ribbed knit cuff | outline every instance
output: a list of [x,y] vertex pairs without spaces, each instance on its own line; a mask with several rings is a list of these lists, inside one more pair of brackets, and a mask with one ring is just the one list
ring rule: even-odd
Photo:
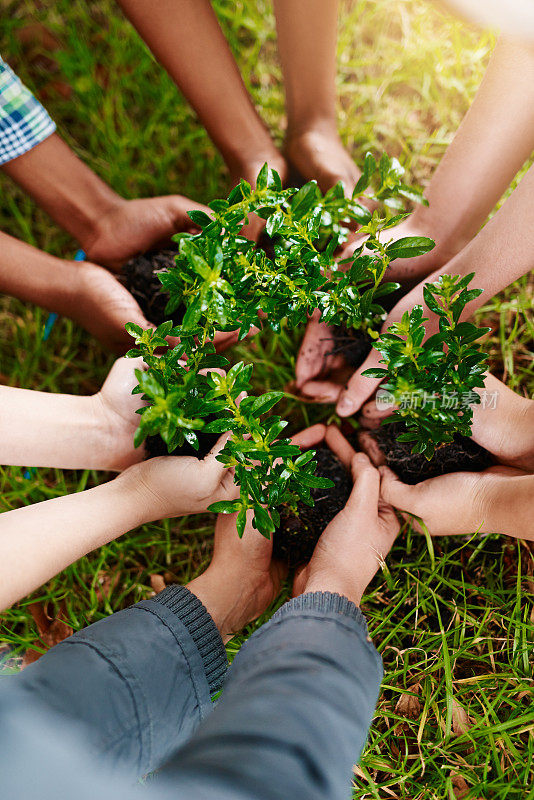
[[211,693],[218,691],[221,687],[228,665],[226,652],[220,635],[210,615],[200,600],[184,586],[174,584],[168,586],[151,600],[164,606],[176,615],[187,629],[196,646],[203,661],[206,677]]
[[367,625],[366,620],[359,607],[347,598],[336,593],[316,591],[304,594],[290,600],[283,605],[272,617],[273,620],[280,619],[295,612],[304,611],[317,611],[323,613],[335,613],[352,618],[362,626],[367,636]]

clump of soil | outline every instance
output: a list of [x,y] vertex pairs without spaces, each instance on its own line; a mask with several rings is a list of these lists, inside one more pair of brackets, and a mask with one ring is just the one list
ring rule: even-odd
[[342,355],[347,363],[355,369],[359,368],[369,354],[372,348],[372,340],[368,333],[361,330],[349,329],[343,326],[336,326],[333,331],[334,345],[329,355]]
[[481,471],[491,466],[494,462],[490,453],[471,439],[460,435],[456,435],[453,442],[437,449],[431,461],[427,460],[423,455],[411,453],[412,443],[408,442],[398,441],[398,436],[407,431],[404,423],[399,421],[382,426],[372,433],[385,456],[387,465],[396,473],[402,482],[413,485],[425,480],[452,472],[467,471]]
[[334,481],[334,487],[326,489],[312,489],[311,493],[316,505],[312,507],[299,503],[296,513],[281,508],[281,526],[273,533],[273,556],[293,567],[309,561],[319,538],[328,524],[344,507],[350,495],[352,482],[348,472],[336,456],[326,447],[319,447],[317,451],[317,465],[316,474]]
[[200,431],[197,433],[199,442],[199,449],[195,450],[187,441],[182,446],[177,448],[169,455],[167,445],[159,435],[148,436],[145,441],[145,459],[148,459],[159,456],[191,456],[202,459],[209,453],[220,437],[220,434],[210,433],[203,433]]
[[132,258],[123,268],[121,281],[131,293],[139,305],[147,320],[157,327],[170,318],[174,325],[179,325],[183,319],[184,309],[180,307],[170,315],[166,314],[165,310],[169,297],[168,293],[164,291],[157,272],[166,271],[176,266],[174,258],[178,250],[178,245],[172,245],[162,250],[152,250]]

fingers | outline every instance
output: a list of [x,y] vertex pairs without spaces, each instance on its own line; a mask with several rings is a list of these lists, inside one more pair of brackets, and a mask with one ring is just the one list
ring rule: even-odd
[[390,416],[395,407],[391,406],[381,407],[378,403],[376,395],[375,398],[364,404],[360,412],[359,421],[362,427],[368,430],[375,430],[380,427],[382,420],[388,416]]
[[350,416],[357,412],[363,404],[377,389],[381,381],[377,379],[362,376],[362,372],[371,368],[376,368],[380,366],[381,354],[377,351],[373,349],[362,365],[353,375],[350,379],[345,389],[340,393],[336,408],[336,412],[342,417]]
[[227,469],[221,462],[217,461],[217,457],[222,451],[232,435],[232,430],[222,434],[209,452],[203,460],[206,462],[213,462],[216,467],[221,469],[221,473]]
[[331,330],[328,325],[320,321],[320,312],[315,310],[308,322],[302,342],[299,349],[295,370],[296,378],[296,388],[301,389],[303,385],[319,375],[328,368],[327,364],[328,356],[331,352],[334,344]]
[[381,481],[380,488],[381,499],[388,504],[398,509],[415,515],[420,516],[418,499],[420,495],[420,491],[417,485],[414,486],[402,483],[395,473],[388,466],[380,466],[379,471]]
[[311,399],[315,402],[323,404],[332,404],[336,403],[342,390],[342,386],[331,381],[321,381],[311,380],[302,385],[300,389],[302,395]]
[[380,475],[378,471],[371,463],[368,457],[363,453],[355,453],[351,462],[351,468],[354,485],[350,496],[346,506],[347,510],[355,510],[364,507],[377,510],[380,491]]
[[215,345],[217,352],[222,352],[233,345],[238,342],[239,334],[239,330],[224,332],[217,331],[213,339],[213,344]]
[[358,434],[358,442],[361,449],[367,455],[374,466],[378,467],[385,464],[385,457],[373,435],[365,431],[360,431]]
[[354,449],[348,441],[343,435],[337,426],[333,425],[329,425],[326,429],[325,441],[328,446],[348,470],[351,470],[352,461],[356,453]]
[[316,424],[298,433],[291,437],[292,443],[297,445],[303,449],[308,449],[319,444],[325,439],[326,427],[324,424]]

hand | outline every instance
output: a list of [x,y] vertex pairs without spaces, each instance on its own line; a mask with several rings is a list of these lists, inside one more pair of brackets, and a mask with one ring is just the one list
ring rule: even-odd
[[68,315],[93,335],[106,347],[116,352],[123,353],[132,346],[132,339],[125,329],[126,322],[133,322],[145,329],[153,326],[147,321],[137,303],[131,294],[117,279],[105,269],[88,261],[73,265],[73,288]]
[[201,210],[209,214],[209,208],[181,195],[169,195],[161,197],[130,200],[119,199],[100,217],[93,229],[89,231],[86,239],[81,240],[81,244],[89,259],[118,272],[124,262],[136,255],[159,245],[165,245],[173,234],[182,231],[196,231],[197,227],[188,216],[189,210]]
[[336,343],[333,328],[322,322],[320,313],[316,308],[309,320],[298,353],[295,371],[296,376],[295,387],[305,397],[320,403],[335,403],[342,387],[352,374],[352,369],[341,354],[335,354]]
[[102,452],[106,453],[106,470],[120,471],[143,460],[145,453],[144,445],[134,448],[134,435],[139,423],[139,415],[135,413],[142,404],[141,395],[131,393],[138,383],[134,370],[143,368],[143,362],[141,358],[134,359],[120,358],[113,365],[100,391],[92,397],[94,413],[98,420],[99,428],[102,432]]
[[[478,390],[483,402],[473,406],[472,439],[492,454],[501,465],[518,469],[528,473],[534,472],[534,401],[518,395],[491,374],[486,374],[484,381],[485,385],[483,390]],[[391,413],[391,409],[385,410],[377,408],[376,401],[373,400],[363,406],[359,420],[364,429],[371,430],[379,426],[383,418]],[[383,465],[384,459],[374,438],[363,430],[358,436],[360,444],[376,466]]]
[[234,470],[223,465],[215,458],[223,449],[231,433],[222,436],[204,459],[200,459],[190,456],[162,456],[153,458],[129,468],[124,474],[136,482],[137,487],[152,519],[161,519],[205,512],[212,503],[224,500],[235,500],[239,495],[239,489],[234,482]]
[[[358,402],[360,394],[369,389],[369,393],[362,399],[366,399],[376,388],[377,383],[361,378],[362,371],[378,364],[381,357],[374,349],[365,362],[349,381],[352,371],[341,355],[333,356],[328,354],[334,350],[334,340],[330,327],[320,321],[320,314],[316,311],[310,320],[297,357],[296,374],[296,387],[307,397],[321,403],[335,403],[342,398]],[[395,281],[408,288],[444,263],[446,256],[444,248],[436,248],[429,253],[410,259],[398,259],[388,267],[387,280]],[[411,219],[390,230],[387,237],[395,240],[408,236],[432,236],[432,232],[422,225],[414,225]],[[404,304],[403,299],[394,308],[384,324],[383,330],[399,318],[406,307],[412,308],[415,303],[410,300]],[[362,244],[364,237],[356,235],[352,242],[346,246],[339,257],[340,261],[352,256],[356,248]],[[349,416],[351,412],[344,413],[340,405],[337,412],[344,416]],[[343,391],[348,380],[347,391]]]
[[281,564],[272,560],[272,540],[267,539],[252,527],[252,513],[248,512],[243,538],[239,538],[236,527],[236,514],[218,516],[215,529],[214,549],[211,562],[207,570],[188,585],[189,589],[200,598],[211,614],[224,640],[229,638],[263,613],[277,596],[286,570]]
[[309,129],[289,133],[285,145],[285,149],[288,159],[295,169],[307,180],[316,179],[320,188],[324,192],[342,180],[347,194],[351,195],[361,173],[340,140],[335,124],[326,123]]
[[[534,539],[534,527],[532,519],[532,497],[534,490],[534,476],[509,467],[493,467],[482,472],[457,472],[430,479],[414,485],[404,485],[388,467],[382,466],[379,470],[381,474],[381,494],[383,501],[389,503],[406,514],[420,518],[431,535],[438,536],[445,535],[481,533],[501,533],[520,538]],[[418,520],[413,520],[414,528],[421,530]]]
[[294,585],[294,594],[321,591],[336,592],[348,598],[358,605],[366,588],[391,548],[400,527],[392,507],[380,499],[380,475],[364,453],[355,453],[337,429],[328,427],[326,437],[327,442],[346,465],[350,464],[354,481],[354,487],[345,508],[336,516],[321,535],[309,564],[297,575]]

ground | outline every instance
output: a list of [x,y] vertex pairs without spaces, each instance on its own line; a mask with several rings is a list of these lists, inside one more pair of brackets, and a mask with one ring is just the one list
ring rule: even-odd
[[[385,681],[368,744],[354,778],[354,797],[415,800],[458,797],[518,799],[534,796],[534,733],[532,659],[534,578],[532,549],[526,543],[490,536],[428,542],[405,527],[390,557],[388,568],[376,578],[363,602],[373,637],[384,659]],[[118,191],[129,197],[178,191],[205,202],[226,192],[228,175],[196,117],[110,0],[4,1],[0,51],[46,103],[62,133],[79,154]],[[472,31],[424,0],[346,0],[342,3],[338,80],[341,136],[357,160],[370,148],[399,156],[414,180],[424,184],[443,153],[478,86],[493,45],[493,36]],[[147,525],[74,564],[34,596],[76,630],[151,593],[151,575],[182,582],[197,574],[208,561],[214,519],[209,516]],[[41,341],[46,312],[5,298],[0,301],[0,381],[14,386],[85,394],[97,390],[113,359],[68,320],[59,320],[47,342]],[[254,99],[278,142],[284,126],[284,107],[271,6],[263,0],[214,1]],[[518,392],[533,395],[533,358],[532,278],[525,278],[488,303],[479,316],[494,327],[488,344],[493,370]],[[6,510],[85,488],[108,477],[82,471],[0,469],[0,509]],[[76,245],[4,178],[0,182],[0,228],[53,253],[71,257]],[[242,347],[232,357],[245,353],[255,361],[255,380],[262,389],[283,387],[292,377],[299,336],[283,335]],[[3,615],[0,643],[23,651],[38,638],[28,599]],[[284,410],[295,430],[330,413],[289,399]],[[61,48],[51,51],[20,30],[36,20],[57,37]],[[241,640],[235,639],[228,651],[235,652]]]

